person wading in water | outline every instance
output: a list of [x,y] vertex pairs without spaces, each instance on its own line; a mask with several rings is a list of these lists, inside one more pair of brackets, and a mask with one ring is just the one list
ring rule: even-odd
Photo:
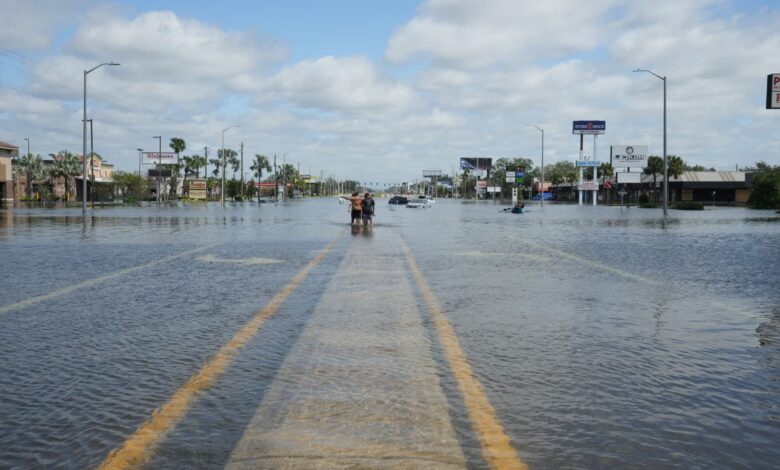
[[361,198],[357,192],[354,192],[350,198],[343,196],[340,197],[347,200],[351,203],[350,209],[351,215],[351,224],[355,225],[355,224],[359,225],[361,223],[362,215],[362,206],[363,198]]
[[375,208],[375,202],[373,198],[373,194],[369,193],[365,193],[364,197],[362,201],[362,220],[365,225],[373,226],[373,219]]

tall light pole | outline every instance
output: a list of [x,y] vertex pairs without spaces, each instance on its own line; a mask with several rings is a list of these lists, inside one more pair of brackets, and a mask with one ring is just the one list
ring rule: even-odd
[[27,155],[29,159],[30,153],[30,139],[28,138],[24,138],[24,139],[27,143]]
[[139,153],[139,164],[138,175],[141,176],[142,157],[143,148],[137,148],[137,150]]
[[158,157],[157,178],[156,201],[158,205],[161,201],[160,194],[161,180],[160,182],[161,174],[161,136],[153,136],[152,139],[158,139]]
[[87,75],[93,71],[105,65],[115,66],[119,66],[119,63],[111,62],[107,63],[102,63],[88,70],[84,70],[83,75],[83,155],[82,196],[82,201],[83,217],[86,218],[87,198],[86,194],[87,190],[87,171],[86,156],[87,140],[86,136],[87,120]]
[[544,197],[545,197],[544,180],[544,129],[532,124],[528,126],[535,128],[541,132],[541,190],[540,203],[540,207],[543,207]]
[[667,97],[667,76],[661,76],[651,71],[644,69],[637,69],[632,72],[645,72],[649,73],[663,81],[663,154],[664,180],[663,213],[665,217],[668,212],[668,175],[667,152]]
[[222,140],[221,144],[222,150],[222,167],[221,190],[221,204],[223,208],[225,204],[225,176],[226,160],[224,144],[224,135],[227,130],[240,127],[241,126],[235,125],[226,128],[222,130]]

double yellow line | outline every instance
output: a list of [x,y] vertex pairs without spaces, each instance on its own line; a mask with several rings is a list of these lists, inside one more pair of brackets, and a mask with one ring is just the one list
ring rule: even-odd
[[403,248],[410,268],[428,308],[437,332],[439,341],[462,396],[471,422],[480,444],[483,457],[489,466],[494,469],[528,469],[527,465],[521,460],[504,429],[482,386],[474,374],[465,353],[460,345],[455,332],[439,302],[420,270],[408,246],[403,241]]
[[160,408],[155,411],[150,419],[141,425],[125,442],[122,447],[111,452],[98,468],[112,470],[132,468],[145,463],[151,455],[150,451],[166,433],[177,425],[197,397],[198,392],[210,387],[225,370],[240,351],[268,318],[272,316],[288,297],[307,276],[328,254],[336,242],[336,239],[327,245],[302,269],[293,278],[282,290],[277,293],[265,307],[261,310],[223,347]]

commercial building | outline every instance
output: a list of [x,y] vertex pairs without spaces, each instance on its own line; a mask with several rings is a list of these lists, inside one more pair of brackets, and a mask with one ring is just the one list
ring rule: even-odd
[[14,196],[14,175],[13,160],[18,158],[18,147],[0,140],[0,205],[9,205],[13,204]]

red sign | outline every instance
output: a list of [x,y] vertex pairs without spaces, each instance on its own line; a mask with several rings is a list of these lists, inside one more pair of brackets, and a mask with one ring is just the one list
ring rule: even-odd
[[612,187],[612,181],[610,180],[605,180],[603,185],[604,189],[611,189]]
[[261,188],[263,187],[272,188],[276,185],[275,184],[274,182],[257,182],[255,183],[256,187]]

